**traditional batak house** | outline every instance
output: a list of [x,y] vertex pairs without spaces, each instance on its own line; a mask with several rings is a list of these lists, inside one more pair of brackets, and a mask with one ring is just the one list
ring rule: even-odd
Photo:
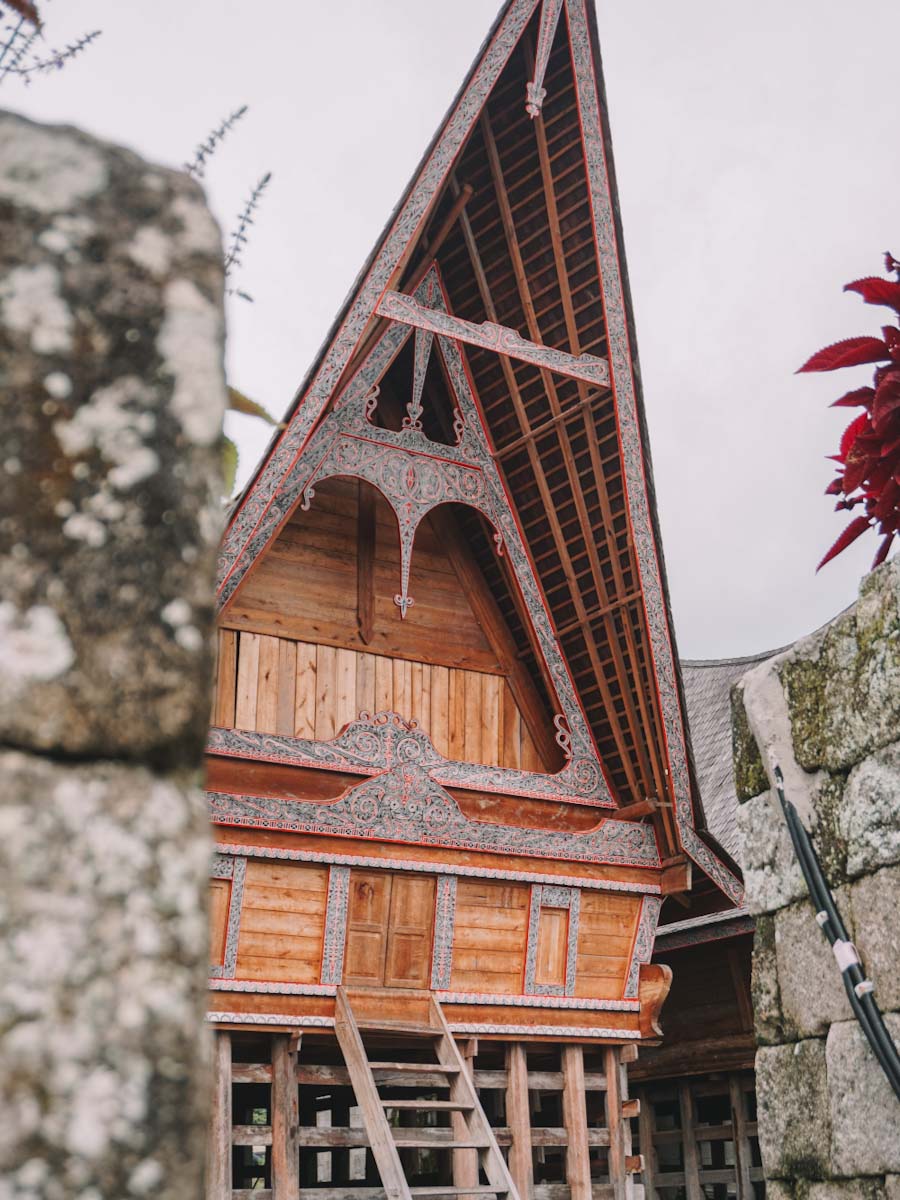
[[[232,514],[221,554],[218,684],[208,758],[208,798],[218,846],[211,884],[213,936],[209,1018],[216,1031],[216,1102],[210,1133],[209,1198],[230,1200],[254,1188],[279,1200],[407,1200],[409,1196],[569,1200],[635,1197],[661,1157],[666,1134],[628,1092],[628,1076],[661,1039],[660,1012],[673,972],[651,959],[658,920],[692,921],[739,908],[743,891],[734,861],[706,829],[689,749],[662,564],[593,13],[586,0],[508,0],[426,155],[353,289],[279,434]],[[678,1195],[692,1169],[686,1157],[681,1176],[658,1180],[660,1195]]]

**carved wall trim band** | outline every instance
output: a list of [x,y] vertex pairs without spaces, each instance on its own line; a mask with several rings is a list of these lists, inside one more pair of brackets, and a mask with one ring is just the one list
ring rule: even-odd
[[335,1021],[333,1017],[317,1016],[300,1016],[292,1014],[268,1014],[226,1011],[210,1011],[205,1015],[208,1022],[214,1024],[227,1024],[313,1028],[334,1028]]
[[332,865],[329,871],[329,881],[326,907],[323,952],[320,983],[338,985],[342,980],[342,976],[346,936],[350,877],[350,870],[349,866]]
[[575,887],[591,890],[638,894],[659,894],[660,888],[658,884],[613,880],[594,880],[575,876],[557,875],[456,864],[445,864],[412,859],[384,858],[374,856],[344,855],[316,850],[302,851],[273,847],[222,843],[217,846],[222,855],[235,855],[255,858],[321,864],[342,864],[352,867],[468,877]]
[[477,993],[442,991],[435,996],[440,1002],[450,1004],[483,1005],[494,1005],[514,1007],[588,1011],[607,1011],[640,1012],[640,1003],[636,1000],[607,1000],[546,995],[532,996],[495,995],[486,993]]
[[449,988],[452,974],[452,957],[455,923],[457,888],[457,877],[444,875],[438,878],[436,896],[431,979],[431,988],[436,990]]
[[337,985],[287,983],[278,981],[255,981],[210,979],[209,986],[210,991],[236,993],[300,995],[319,997],[332,997],[336,995]]
[[471,1036],[506,1035],[519,1035],[533,1038],[540,1037],[558,1037],[569,1040],[574,1039],[594,1039],[601,1038],[608,1041],[639,1040],[641,1036],[640,1031],[626,1029],[526,1024],[474,1023],[456,1023],[451,1020],[447,1023],[452,1032]]

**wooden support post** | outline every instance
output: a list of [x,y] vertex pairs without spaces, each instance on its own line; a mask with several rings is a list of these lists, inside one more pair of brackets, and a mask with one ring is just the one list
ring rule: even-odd
[[[468,1187],[477,1188],[479,1184],[479,1163],[477,1150],[452,1150],[451,1154],[453,1182],[455,1187],[464,1188]],[[458,1048],[470,1078],[474,1077],[474,1059],[477,1053],[477,1038],[459,1042]],[[451,1113],[451,1127],[453,1131],[454,1140],[463,1141],[471,1140],[467,1119],[463,1113]],[[466,1196],[461,1196],[458,1200],[466,1200]]]
[[357,613],[360,638],[367,645],[371,642],[374,632],[374,611],[375,595],[374,572],[376,525],[375,496],[371,487],[358,480],[357,561]]
[[585,1092],[583,1049],[581,1045],[566,1045],[562,1051],[563,1095],[563,1118],[567,1136],[566,1157],[566,1174],[571,1200],[591,1200],[592,1192]]
[[212,1098],[207,1145],[206,1200],[232,1200],[232,1054],[230,1032],[221,1030],[214,1032]]
[[626,1186],[627,1153],[625,1121],[622,1115],[622,1105],[623,1101],[620,1070],[621,1063],[619,1047],[609,1045],[604,1052],[604,1066],[607,1083],[606,1099],[607,1121],[610,1139],[609,1156],[609,1166],[610,1182],[613,1188],[614,1200],[626,1200],[633,1190]]
[[506,1122],[510,1130],[511,1142],[508,1161],[509,1169],[519,1194],[520,1200],[529,1200],[533,1193],[533,1166],[526,1047],[522,1042],[509,1044],[506,1054],[507,1079],[506,1096]]
[[643,1160],[642,1179],[644,1187],[645,1200],[656,1200],[655,1176],[656,1172],[656,1157],[654,1144],[655,1118],[653,1106],[648,1093],[644,1088],[638,1093],[639,1107],[638,1117],[639,1125],[640,1149]]
[[299,1124],[296,1037],[289,1034],[274,1034],[272,1044],[272,1077],[271,1118],[272,1134],[271,1167],[273,1200],[299,1200],[299,1154],[298,1131]]
[[739,1075],[732,1073],[729,1077],[729,1089],[732,1118],[732,1127],[737,1183],[737,1200],[753,1200],[754,1192],[750,1177],[750,1168],[752,1163],[750,1142],[746,1126],[746,1095],[741,1086],[741,1080]]
[[678,1089],[682,1134],[686,1200],[704,1200],[704,1195],[699,1178],[699,1158],[695,1128],[693,1097],[688,1083],[680,1083]]

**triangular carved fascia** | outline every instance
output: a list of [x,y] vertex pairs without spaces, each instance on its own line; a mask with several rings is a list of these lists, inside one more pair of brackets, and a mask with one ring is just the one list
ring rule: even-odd
[[236,512],[224,536],[219,558],[220,604],[226,604],[238,581],[276,534],[286,516],[281,485],[324,410],[374,314],[376,308],[451,171],[456,158],[477,123],[482,109],[541,0],[511,0],[478,60],[438,136],[368,267],[284,432]]
[[[320,803],[218,792],[208,793],[211,819],[216,823],[486,852],[594,863],[616,863],[655,869],[661,866],[654,833],[650,826],[603,817],[592,829],[579,833],[496,824],[468,818],[445,786],[493,788],[521,772],[449,762],[434,749],[424,732],[395,713],[385,712],[372,717],[364,714],[330,742],[304,742],[299,739],[214,729],[209,748],[215,753],[358,772],[372,777],[347,789],[338,799]],[[532,776],[550,783],[554,777]],[[474,780],[479,771],[484,782]]]
[[[467,784],[522,795],[536,795],[607,807],[615,804],[559,645],[512,507],[495,464],[458,342],[438,335],[437,339],[455,404],[456,446],[434,442],[425,434],[420,421],[422,385],[432,334],[415,329],[413,392],[400,431],[377,427],[371,419],[377,406],[378,384],[414,330],[409,325],[394,321],[373,346],[328,414],[323,417],[283,484],[281,495],[288,511],[310,508],[318,482],[338,476],[361,479],[375,487],[386,499],[397,518],[401,557],[400,591],[395,598],[403,616],[414,600],[408,593],[411,558],[417,528],[432,508],[456,502],[478,510],[494,528],[498,551],[506,553],[561,711],[556,718],[557,740],[566,755],[567,763],[554,777],[510,770],[503,773],[505,784]],[[432,267],[416,291],[416,299],[434,313],[446,313],[448,306],[436,267]],[[481,777],[482,768],[461,764]]]
[[[535,102],[543,86],[540,63],[549,51],[558,16],[556,0],[509,0],[485,49],[481,53],[454,106],[369,264],[281,437],[239,507],[224,538],[219,564],[221,603],[226,603],[240,579],[277,533],[291,509],[282,485],[331,398],[333,391],[359,345],[386,291],[396,284],[396,274],[441,191],[492,90],[539,5],[542,9],[534,76]],[[678,835],[684,850],[737,905],[742,901],[743,885],[696,834],[675,660],[669,634],[666,604],[645,475],[642,438],[610,178],[607,167],[587,0],[563,0],[590,194],[601,298],[607,324],[609,371],[616,403],[629,521],[633,534],[663,725]]]

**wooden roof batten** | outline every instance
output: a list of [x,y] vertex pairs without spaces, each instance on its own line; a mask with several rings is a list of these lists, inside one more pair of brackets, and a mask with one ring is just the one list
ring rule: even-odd
[[[333,408],[386,330],[399,326],[455,349],[486,434],[489,459],[501,477],[567,678],[624,815],[651,818],[665,862],[685,851],[734,903],[740,902],[741,882],[694,827],[703,819],[692,792],[678,677],[658,541],[615,207],[600,100],[599,55],[587,0],[507,0],[459,95],[336,323],[282,431],[235,509],[220,560],[221,601],[224,606],[303,497],[292,472],[329,408]],[[481,569],[503,585],[495,597],[513,633],[528,628],[507,571],[481,561]],[[443,313],[414,295],[433,269],[439,273],[446,300]]]

